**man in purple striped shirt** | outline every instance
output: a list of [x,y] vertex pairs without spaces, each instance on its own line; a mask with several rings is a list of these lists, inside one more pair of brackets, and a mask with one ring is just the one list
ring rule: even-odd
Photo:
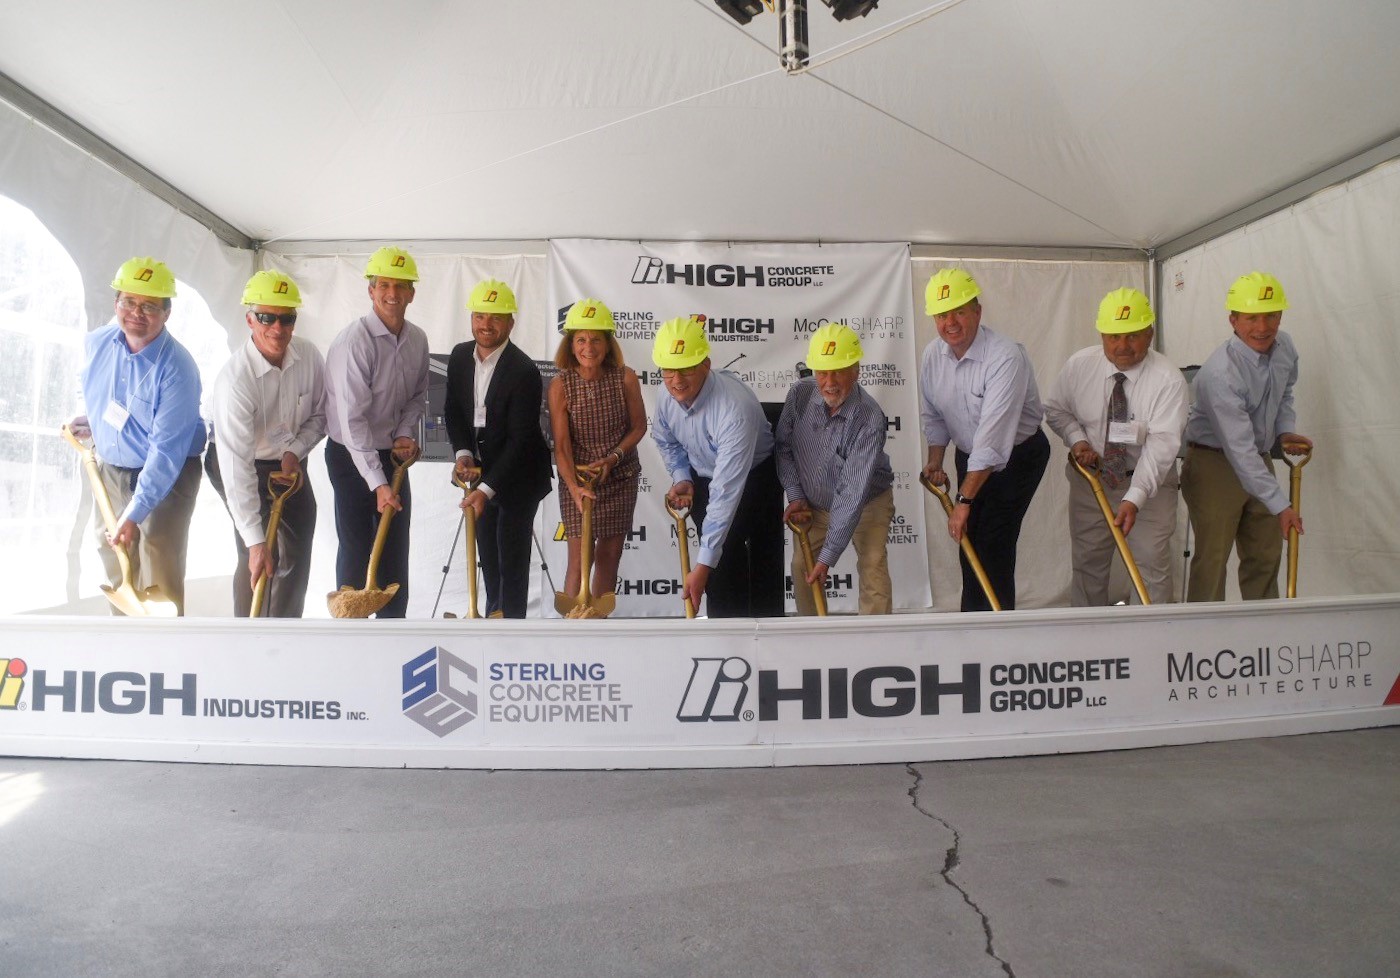
[[824,588],[828,572],[852,541],[856,548],[860,615],[892,613],[892,588],[887,559],[887,533],[894,512],[891,463],[885,450],[886,416],[872,396],[858,382],[862,350],[857,333],[844,323],[830,323],[817,330],[811,339],[806,362],[815,374],[790,388],[777,429],[775,454],[779,478],[789,499],[783,520],[809,513],[808,535],[817,558],[810,575],[795,547],[792,566],[793,592],[799,615],[815,615],[815,600],[809,585],[820,582]]

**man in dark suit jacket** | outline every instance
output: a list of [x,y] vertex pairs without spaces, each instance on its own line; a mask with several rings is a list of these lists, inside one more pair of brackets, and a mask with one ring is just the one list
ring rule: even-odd
[[456,345],[449,358],[444,415],[456,458],[456,475],[467,482],[469,469],[480,468],[480,485],[463,499],[462,507],[471,506],[477,514],[479,561],[484,575],[488,617],[524,618],[527,607],[532,530],[538,504],[551,488],[550,454],[540,426],[542,379],[532,359],[509,342],[517,300],[507,284],[489,279],[476,285],[469,299],[474,340]]

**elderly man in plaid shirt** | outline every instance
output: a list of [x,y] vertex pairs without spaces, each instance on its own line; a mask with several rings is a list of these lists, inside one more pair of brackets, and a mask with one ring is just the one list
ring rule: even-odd
[[801,581],[824,584],[829,570],[853,541],[856,548],[860,615],[892,613],[892,589],[886,550],[888,528],[894,513],[891,463],[885,450],[886,416],[875,400],[857,382],[862,351],[858,335],[846,324],[830,323],[813,333],[806,363],[815,373],[790,388],[777,428],[775,454],[779,478],[789,500],[783,519],[810,513],[809,537],[817,560],[809,575],[795,547],[792,569],[793,591],[799,615],[814,615],[816,610],[811,588],[801,586]]

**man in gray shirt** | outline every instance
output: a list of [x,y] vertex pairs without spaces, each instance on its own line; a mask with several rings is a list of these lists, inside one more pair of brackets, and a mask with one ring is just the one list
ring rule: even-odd
[[1282,286],[1272,275],[1256,272],[1238,278],[1228,293],[1226,305],[1234,335],[1208,358],[1194,380],[1195,398],[1183,436],[1189,446],[1180,481],[1196,541],[1187,593],[1188,602],[1224,600],[1227,565],[1232,546],[1238,550],[1240,591],[1245,600],[1277,598],[1283,538],[1293,529],[1303,532],[1302,522],[1275,477],[1270,452],[1277,439],[1312,448],[1310,440],[1294,432],[1293,388],[1298,376],[1298,353],[1290,337],[1279,329],[1283,312],[1288,305]]

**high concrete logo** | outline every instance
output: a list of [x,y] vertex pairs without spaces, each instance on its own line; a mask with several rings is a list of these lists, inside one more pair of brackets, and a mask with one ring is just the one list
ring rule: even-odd
[[441,738],[472,721],[479,713],[478,698],[475,688],[478,673],[473,665],[440,647],[433,647],[402,666],[404,716]]

